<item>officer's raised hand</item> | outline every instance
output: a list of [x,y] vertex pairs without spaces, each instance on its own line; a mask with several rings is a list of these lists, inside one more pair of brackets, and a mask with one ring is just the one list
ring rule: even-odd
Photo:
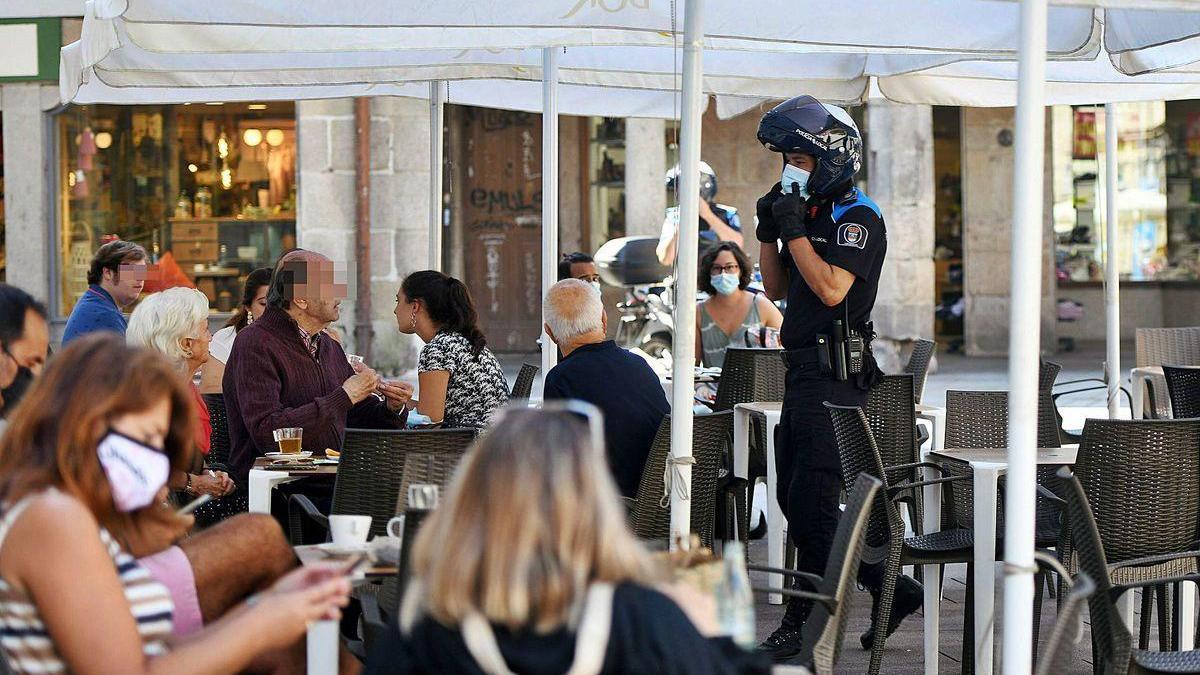
[[784,194],[772,204],[772,213],[781,238],[785,243],[798,238],[807,236],[804,214],[806,199],[797,183],[793,183],[791,192]]
[[763,196],[757,201],[756,210],[757,221],[756,236],[759,241],[765,243],[775,243],[780,237],[779,227],[774,217],[772,207],[783,195],[781,184],[777,182],[768,193]]

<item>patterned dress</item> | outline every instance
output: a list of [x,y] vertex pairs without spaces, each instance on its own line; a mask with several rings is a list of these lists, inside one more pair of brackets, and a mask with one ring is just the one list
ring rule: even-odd
[[507,402],[508,386],[501,367],[494,355],[486,347],[476,356],[469,341],[459,333],[442,331],[423,347],[419,357],[418,372],[447,371],[450,375],[445,402],[444,421],[446,426],[461,427],[482,427],[488,424],[493,413]]
[[[67,671],[42,621],[37,607],[25,593],[10,586],[6,580],[0,579],[0,645],[12,673],[51,673]],[[168,651],[167,640],[172,636],[174,607],[169,592],[128,554],[124,552],[116,541],[104,528],[99,528],[98,535],[113,562],[142,639],[143,653],[148,656],[162,655]],[[12,525],[35,495],[29,495],[11,507],[5,505],[0,521],[0,548]],[[101,623],[103,618],[92,617]]]

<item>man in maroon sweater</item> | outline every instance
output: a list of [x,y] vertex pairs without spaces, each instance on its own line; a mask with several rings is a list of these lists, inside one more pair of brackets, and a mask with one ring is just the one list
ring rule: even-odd
[[299,249],[283,254],[275,268],[263,316],[238,333],[224,372],[223,386],[231,444],[230,473],[243,487],[255,458],[276,449],[273,430],[288,427],[303,427],[303,449],[319,453],[328,448],[340,450],[347,426],[367,428],[403,428],[412,391],[407,385],[384,383],[375,371],[362,366],[350,367],[343,348],[322,330],[340,317],[339,304],[346,294],[346,284],[337,280],[332,261],[319,254]]

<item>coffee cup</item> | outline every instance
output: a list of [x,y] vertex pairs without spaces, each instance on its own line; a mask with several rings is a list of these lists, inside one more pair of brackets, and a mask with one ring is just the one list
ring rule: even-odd
[[390,519],[386,526],[387,536],[395,538],[402,538],[404,529],[405,519],[405,514],[400,514]]
[[369,535],[372,520],[371,516],[348,515],[330,515],[329,520],[329,526],[334,544],[338,546],[356,546],[365,544]]

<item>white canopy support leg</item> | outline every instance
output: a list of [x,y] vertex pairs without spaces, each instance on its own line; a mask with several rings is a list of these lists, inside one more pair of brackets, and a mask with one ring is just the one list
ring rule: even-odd
[[679,542],[687,548],[691,530],[690,502],[692,448],[697,280],[699,167],[701,145],[703,16],[704,0],[687,0],[685,10],[680,151],[680,214],[676,272],[675,333],[672,346],[673,367],[671,442],[671,507],[670,534],[672,548]]
[[[558,101],[558,62],[559,48],[549,47],[543,49],[543,140],[542,183],[542,299],[557,279],[558,247],[558,218],[559,210],[558,187],[559,148]],[[556,346],[543,329],[541,349],[542,353],[541,370],[543,377],[557,364]],[[543,306],[543,322],[545,317]]]
[[443,265],[443,206],[442,193],[444,182],[444,148],[443,144],[444,110],[443,81],[431,81],[429,96],[430,120],[430,167],[429,222],[429,269],[441,270]]
[[[1034,542],[1040,318],[1041,303],[1045,110],[1044,90],[1047,28],[1047,0],[1021,0],[1020,32],[1011,265],[1012,269],[1009,348],[1009,462],[1005,520],[1003,648],[1003,672],[1007,675],[1029,674],[1032,662],[1032,609],[1034,589]],[[977,658],[977,666],[982,674],[992,671],[992,647],[988,643]]]
[[1108,417],[1116,420],[1120,406],[1121,367],[1120,362],[1120,322],[1118,253],[1119,249],[1117,177],[1118,169],[1118,116],[1115,103],[1105,104],[1105,155],[1106,177],[1105,185],[1106,229],[1105,272],[1106,348],[1106,373]]

